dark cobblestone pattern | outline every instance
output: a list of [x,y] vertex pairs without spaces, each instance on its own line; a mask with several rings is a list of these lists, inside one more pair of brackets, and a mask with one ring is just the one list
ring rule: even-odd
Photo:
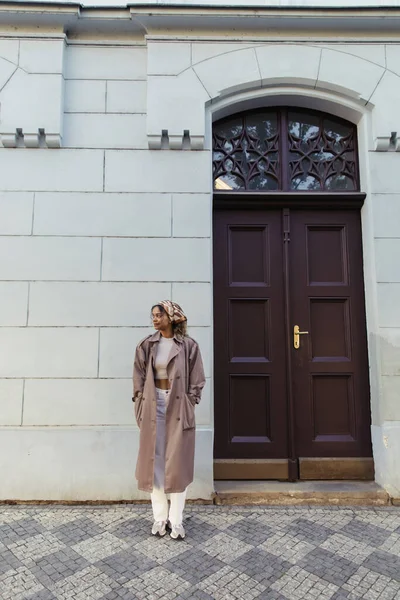
[[155,538],[150,535],[152,522],[150,506],[144,504],[101,507],[0,507],[0,600],[328,600],[400,600],[400,508],[280,507],[188,506],[185,513],[186,540],[182,541]]

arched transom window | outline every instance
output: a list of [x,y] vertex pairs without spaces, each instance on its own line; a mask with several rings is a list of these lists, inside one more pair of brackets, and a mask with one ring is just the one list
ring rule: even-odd
[[319,191],[332,192],[359,191],[356,127],[349,122],[323,113],[293,108],[276,108],[253,111],[234,115],[214,123],[213,130],[213,159],[214,189],[220,191],[263,191],[267,192],[282,191]]

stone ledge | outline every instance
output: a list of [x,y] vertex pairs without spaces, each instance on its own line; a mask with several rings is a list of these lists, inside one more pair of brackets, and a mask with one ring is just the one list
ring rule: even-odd
[[215,485],[216,493],[214,503],[218,505],[242,505],[246,504],[259,505],[265,504],[272,505],[318,505],[341,506],[347,505],[360,506],[386,506],[390,504],[390,496],[386,491],[373,482],[312,481],[291,483],[287,482],[264,481],[260,482],[252,481],[217,481]]

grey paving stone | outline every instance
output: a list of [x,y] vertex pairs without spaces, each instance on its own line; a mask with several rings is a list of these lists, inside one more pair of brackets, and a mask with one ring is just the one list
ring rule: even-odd
[[285,528],[281,531],[286,531],[300,540],[311,543],[320,543],[325,541],[329,537],[334,534],[334,531],[318,523],[315,523],[310,519],[301,518],[293,521]]
[[2,547],[0,550],[0,575],[7,572],[7,571],[12,569],[16,569],[22,565],[21,561],[10,551],[6,547]]
[[39,592],[35,593],[32,595],[26,597],[26,600],[57,600],[57,599],[53,594],[52,592],[46,589],[44,589]]
[[357,519],[354,519],[342,528],[341,533],[355,540],[369,544],[369,545],[377,547],[384,543],[389,536],[391,532],[384,529]]
[[128,590],[124,588],[119,588],[121,589],[113,590],[111,591],[101,598],[98,600],[137,600],[137,596],[135,594]]
[[143,574],[148,571],[157,567],[158,563],[131,548],[129,549],[115,554],[95,563],[95,566],[109,577],[119,584],[123,584]]
[[103,532],[104,529],[89,519],[83,517],[52,529],[52,533],[61,541],[65,544],[71,546],[95,536]]
[[77,553],[72,548],[67,547],[55,553],[49,554],[35,562],[31,569],[37,580],[44,586],[48,586],[61,580],[85,568],[89,565],[88,561]]
[[314,574],[330,583],[340,586],[348,580],[358,569],[358,565],[350,561],[327,550],[320,548],[316,548],[305,557],[298,562],[297,565],[309,572]]
[[45,528],[35,520],[31,518],[26,518],[21,520],[9,522],[0,526],[0,540],[4,545],[8,545],[20,540],[29,538],[44,532]]
[[194,585],[205,579],[211,575],[217,572],[225,566],[224,562],[215,557],[209,555],[197,548],[195,549],[191,548],[184,553],[172,558],[163,564],[163,568],[178,575],[190,583]]
[[142,517],[132,517],[123,522],[118,524],[110,529],[109,530],[113,535],[125,541],[135,543],[148,538],[151,534],[152,521]]
[[264,591],[258,596],[257,596],[255,600],[287,600],[287,598],[276,591],[274,590],[268,589]]
[[342,590],[339,590],[332,596],[331,600],[349,600],[349,596],[348,593]]
[[392,554],[378,550],[376,550],[364,561],[362,566],[372,571],[379,573],[397,581],[400,582],[400,558]]
[[231,565],[232,567],[257,581],[267,587],[276,581],[290,569],[292,564],[278,557],[273,555],[262,549],[255,548],[235,559]]
[[177,600],[214,600],[213,597],[201,590],[194,588],[182,593],[177,596]]
[[186,541],[190,544],[195,546],[202,543],[216,535],[222,531],[220,529],[200,519],[195,515],[189,515],[183,522],[187,536]]
[[0,507],[0,600],[15,600],[400,600],[400,507],[339,507],[187,506],[185,512],[186,540],[177,543],[167,536],[161,540],[150,535],[152,520],[150,505],[60,507],[56,506]]
[[274,535],[274,529],[271,527],[253,518],[244,518],[225,529],[225,532],[232,536],[251,544],[255,546],[262,544],[265,540]]

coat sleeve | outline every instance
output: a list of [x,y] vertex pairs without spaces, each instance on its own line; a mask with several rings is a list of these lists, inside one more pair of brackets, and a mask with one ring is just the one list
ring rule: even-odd
[[146,375],[145,353],[141,343],[136,347],[133,369],[133,395],[132,400],[133,402],[143,394],[143,391]]
[[202,391],[205,384],[205,377],[201,353],[197,342],[194,342],[189,354],[189,384],[188,395],[192,397],[197,405],[200,402]]

